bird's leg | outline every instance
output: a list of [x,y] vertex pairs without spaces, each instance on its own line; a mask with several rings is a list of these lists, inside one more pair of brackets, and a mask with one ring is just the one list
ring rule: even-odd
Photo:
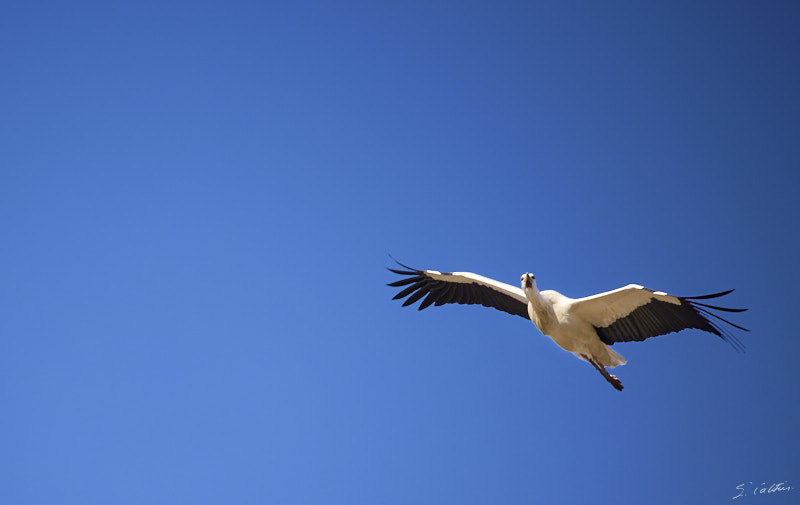
[[621,381],[615,376],[608,373],[604,366],[601,366],[593,357],[583,354],[584,358],[596,368],[616,390],[622,391],[623,387]]

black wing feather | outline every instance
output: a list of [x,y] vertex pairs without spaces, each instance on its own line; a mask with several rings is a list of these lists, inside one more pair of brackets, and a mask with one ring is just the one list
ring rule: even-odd
[[427,296],[422,302],[419,307],[418,310],[422,310],[434,303],[436,298],[435,294],[433,292],[429,292]]
[[706,295],[688,297],[684,297],[681,299],[687,300],[691,300],[708,299],[715,298],[727,295],[734,291],[734,289],[729,290],[717,293]]
[[392,298],[395,300],[404,298],[418,289],[424,282],[417,281],[413,285],[406,288],[401,291]]
[[697,302],[690,302],[695,306],[699,306],[712,309],[717,310],[728,312],[743,312],[747,310],[748,309],[738,309],[721,307],[710,305],[705,304]]
[[418,277],[408,277],[410,278],[405,278],[388,284],[388,286],[395,287],[400,287],[416,282],[418,279]]

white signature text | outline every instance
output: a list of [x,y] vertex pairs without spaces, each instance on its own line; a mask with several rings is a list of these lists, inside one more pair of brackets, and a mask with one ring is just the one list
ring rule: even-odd
[[769,485],[765,482],[763,482],[759,485],[754,485],[753,482],[743,483],[735,487],[738,493],[731,499],[735,499],[751,495],[755,496],[779,493],[791,491],[793,489],[786,481],[782,482],[773,483]]

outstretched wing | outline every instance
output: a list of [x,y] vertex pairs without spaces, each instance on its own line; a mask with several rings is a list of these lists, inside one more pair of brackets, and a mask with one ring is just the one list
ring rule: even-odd
[[527,305],[528,301],[522,289],[469,272],[457,272],[453,273],[414,269],[398,262],[405,270],[387,269],[405,277],[387,285],[393,287],[408,286],[395,295],[393,299],[409,298],[403,302],[403,306],[408,306],[425,297],[419,307],[419,311],[433,304],[437,306],[450,303],[467,304],[478,304],[496,309],[528,319]]
[[601,340],[608,345],[618,342],[642,341],[648,338],[692,328],[714,333],[740,351],[745,348],[737,338],[718,323],[708,318],[708,316],[744,331],[748,330],[714,314],[709,309],[731,312],[741,312],[748,309],[732,309],[708,305],[696,301],[724,296],[734,290],[709,295],[690,297],[677,297],[632,284],[612,291],[574,300],[571,305],[571,312],[592,324]]

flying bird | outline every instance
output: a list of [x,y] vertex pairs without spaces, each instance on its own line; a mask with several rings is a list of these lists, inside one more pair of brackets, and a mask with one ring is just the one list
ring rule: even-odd
[[709,305],[697,301],[717,298],[729,294],[732,290],[702,296],[680,297],[632,284],[610,291],[582,298],[573,299],[552,290],[539,291],[534,275],[526,273],[521,276],[521,289],[483,276],[468,272],[445,272],[415,269],[397,262],[405,270],[387,269],[405,278],[388,284],[392,287],[406,287],[396,294],[393,299],[407,298],[402,305],[408,306],[423,298],[418,310],[450,303],[483,305],[530,320],[542,334],[548,336],[560,347],[589,363],[617,390],[623,390],[622,382],[606,370],[624,364],[628,361],[610,347],[617,342],[642,341],[649,338],[687,329],[697,329],[717,335],[741,352],[745,347],[721,322],[744,331],[750,331],[711,312],[715,310],[729,312],[742,312],[748,309],[733,309]]

